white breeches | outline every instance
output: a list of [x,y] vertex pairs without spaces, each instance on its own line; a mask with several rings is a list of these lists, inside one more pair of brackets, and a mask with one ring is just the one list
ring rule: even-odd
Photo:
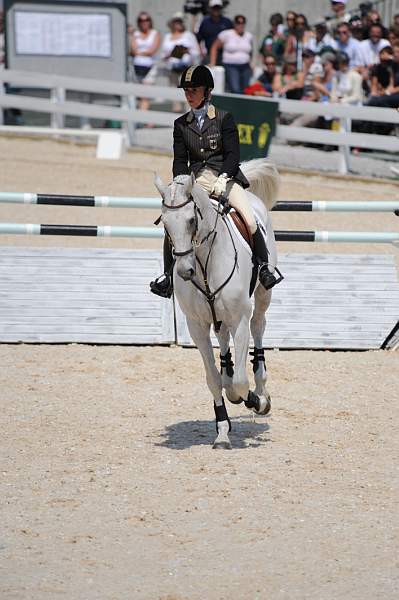
[[[240,185],[230,180],[227,185],[226,192],[230,205],[242,215],[246,222],[252,234],[256,231],[257,225],[251,204],[244,189]],[[195,181],[208,192],[206,193],[211,194],[214,184],[218,177],[217,172],[205,167],[199,173]]]

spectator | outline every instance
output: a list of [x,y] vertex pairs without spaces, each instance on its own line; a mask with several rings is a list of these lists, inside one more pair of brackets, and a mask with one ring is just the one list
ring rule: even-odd
[[328,26],[331,33],[333,34],[340,23],[345,22],[349,22],[351,16],[349,12],[346,12],[346,8],[347,0],[331,0],[330,5],[331,10],[334,16],[328,19]]
[[362,78],[356,69],[350,67],[350,58],[344,53],[339,53],[336,58],[337,70],[333,80],[331,94],[331,101],[355,105],[361,104],[363,96],[362,83]]
[[388,36],[387,38],[392,48],[393,48],[395,44],[399,43],[399,27],[391,26],[388,31]]
[[399,12],[397,15],[396,13],[393,17],[391,25],[393,27],[399,27]]
[[362,43],[353,38],[350,29],[349,24],[345,23],[341,23],[337,29],[337,38],[334,49],[335,50],[341,53],[345,53],[349,58],[349,68],[359,67],[362,63],[361,52],[360,48]]
[[316,39],[308,24],[306,17],[302,14],[298,14],[296,18],[294,32],[287,39],[287,40],[284,58],[289,59],[295,57],[297,61],[297,67],[300,71],[302,67],[302,51],[306,48],[314,51],[316,46]]
[[322,55],[321,59],[323,67],[323,72],[322,76],[317,77],[313,82],[313,87],[321,102],[329,102],[332,94],[333,80],[336,74],[335,67],[336,55],[331,52],[327,52]]
[[361,65],[364,78],[368,78],[369,74],[369,69],[375,64],[379,63],[379,54],[383,47],[389,46],[389,41],[383,38],[383,27],[379,24],[373,24],[369,30],[369,38],[361,42],[360,43],[360,65]]
[[210,66],[216,65],[218,49],[223,48],[222,62],[225,69],[226,76],[227,92],[242,94],[250,82],[252,71],[250,62],[253,54],[253,35],[245,31],[246,17],[242,15],[236,15],[234,18],[234,28],[220,33],[212,46],[210,56]]
[[[335,54],[331,52],[325,52],[322,57],[322,65],[314,62],[314,56],[308,58],[304,57],[304,70],[307,69],[307,74],[305,70],[304,95],[302,101],[306,98],[314,102],[322,100],[327,103],[330,99],[333,79],[335,75],[335,71],[334,67],[335,61]],[[292,121],[291,126],[296,127],[314,127],[325,128],[325,119],[316,115],[301,115]],[[317,69],[310,80],[309,73],[315,65]],[[311,52],[308,50],[304,50],[304,54]],[[331,123],[329,119],[328,125]]]
[[[137,18],[137,29],[131,33],[130,42],[130,53],[133,58],[134,77],[139,83],[143,83],[146,77],[155,63],[155,55],[159,49],[161,40],[159,32],[153,28],[153,24],[151,16],[146,11],[141,11]],[[148,110],[149,106],[149,100],[144,98],[140,98],[139,108],[143,110]]]
[[343,21],[347,22],[347,18],[349,14],[349,19],[350,17],[349,13],[345,13],[346,9],[347,0],[331,0],[330,2],[330,6],[335,18],[341,21]]
[[[189,66],[199,62],[200,52],[199,46],[195,35],[191,32],[185,30],[184,19],[182,13],[177,13],[168,21],[168,26],[170,30],[164,37],[161,49],[161,57],[165,62],[169,76],[169,82],[171,86],[176,87],[179,81],[181,73]],[[173,108],[174,112],[179,112],[182,106],[181,103],[174,103]]]
[[272,53],[275,57],[279,65],[283,59],[285,45],[285,41],[283,21],[283,17],[281,13],[273,13],[270,18],[270,31],[264,38],[260,46],[259,51],[262,56],[264,56],[268,53]]
[[[387,39],[388,31],[384,26],[382,23],[380,14],[377,10],[373,9],[367,13],[367,18],[368,32],[369,34],[370,29],[373,25],[377,24],[381,25],[382,29],[382,37]],[[369,37],[368,34],[367,37]]]
[[[210,52],[212,45],[221,31],[234,28],[231,20],[222,14],[223,6],[223,0],[210,0],[208,5],[209,15],[204,17],[200,25],[197,35],[197,39],[200,45],[204,44],[206,52],[203,53],[204,63],[208,64],[210,60]],[[221,64],[221,52],[218,52],[216,64]]]
[[323,51],[332,50],[336,47],[336,43],[334,39],[328,31],[327,26],[325,22],[320,22],[315,25],[315,47],[314,49],[315,53],[319,55],[323,53]]
[[171,85],[177,86],[180,74],[189,66],[198,62],[200,52],[197,40],[193,33],[186,30],[182,13],[177,13],[169,20],[168,25],[170,32],[165,35],[162,45],[161,54],[171,74]]
[[290,35],[294,34],[295,28],[295,22],[297,17],[297,13],[293,11],[287,11],[285,19],[286,23],[286,26],[284,30],[284,34],[287,39],[289,35]]
[[399,51],[399,46],[395,46],[396,61],[394,61],[394,51],[389,45],[381,50],[379,54],[380,62],[373,67],[371,71],[371,93],[367,103],[370,106],[393,108],[399,108],[399,71],[398,67]]
[[367,38],[367,32],[364,28],[362,20],[358,15],[353,15],[349,21],[349,25],[351,34],[354,39],[360,42]]
[[303,94],[301,100],[316,101],[319,99],[319,95],[314,87],[314,83],[316,80],[320,80],[323,74],[323,68],[319,61],[315,61],[316,55],[312,50],[304,49],[302,54],[304,81]]
[[271,97],[273,96],[273,84],[277,74],[276,57],[271,53],[266,53],[263,59],[264,68],[263,72],[253,84],[244,89],[244,93],[248,95]]
[[294,99],[299,100],[302,96],[304,84],[304,73],[297,70],[297,59],[292,57],[285,60],[283,66],[281,74],[277,74],[274,80],[273,87],[273,92],[277,93],[280,97],[284,97],[288,99]]

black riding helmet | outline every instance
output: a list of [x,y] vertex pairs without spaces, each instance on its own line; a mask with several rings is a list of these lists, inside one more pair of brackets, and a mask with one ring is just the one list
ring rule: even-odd
[[182,74],[178,88],[193,88],[203,86],[208,89],[214,89],[214,80],[210,69],[203,65],[198,65],[196,66],[192,66],[185,69]]

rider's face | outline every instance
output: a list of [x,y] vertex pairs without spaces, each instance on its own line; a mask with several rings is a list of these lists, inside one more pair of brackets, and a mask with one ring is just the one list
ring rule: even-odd
[[197,108],[203,103],[205,96],[205,86],[199,86],[192,88],[187,88],[184,90],[187,102],[191,108]]

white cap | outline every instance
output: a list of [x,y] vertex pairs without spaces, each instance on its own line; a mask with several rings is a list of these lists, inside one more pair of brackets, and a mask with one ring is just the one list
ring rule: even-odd
[[216,7],[218,6],[223,8],[223,1],[221,0],[209,0],[208,6],[209,8]]
[[346,5],[348,0],[331,0],[332,3],[337,3],[344,4]]

